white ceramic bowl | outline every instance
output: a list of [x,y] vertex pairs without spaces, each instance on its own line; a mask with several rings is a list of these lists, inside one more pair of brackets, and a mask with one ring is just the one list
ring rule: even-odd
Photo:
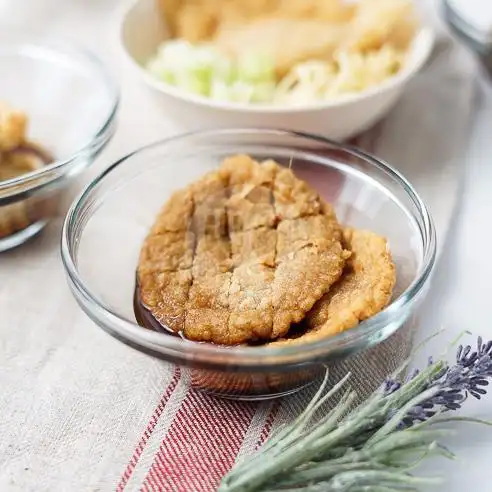
[[213,100],[181,90],[158,80],[146,72],[143,66],[156,51],[159,44],[169,36],[165,21],[158,10],[156,0],[133,0],[119,20],[119,30],[121,43],[123,50],[143,81],[161,94],[167,112],[185,129],[190,130],[202,128],[227,127],[282,127],[298,131],[320,133],[333,139],[345,140],[369,128],[384,116],[394,106],[411,78],[416,75],[425,63],[432,49],[434,37],[430,28],[424,27],[419,31],[412,45],[409,61],[400,73],[378,86],[357,94],[346,96],[337,100],[296,107],[272,105],[257,105],[222,102]]

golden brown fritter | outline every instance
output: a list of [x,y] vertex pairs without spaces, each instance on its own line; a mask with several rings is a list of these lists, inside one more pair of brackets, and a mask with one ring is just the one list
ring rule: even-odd
[[4,102],[0,102],[0,151],[8,151],[16,148],[25,142],[26,138],[28,119],[26,114],[20,111],[14,109]]
[[189,229],[189,225],[193,212],[193,201],[191,189],[187,189],[174,192],[166,203],[158,215],[150,233],[153,234],[164,234],[170,232],[183,232]]
[[314,306],[312,310],[306,315],[307,332],[298,338],[280,340],[270,345],[313,342],[336,334],[354,327],[360,322],[380,312],[390,301],[396,278],[395,273],[395,267],[385,239],[372,232],[348,228],[343,231],[343,246],[352,253],[342,276]]
[[149,236],[142,249],[140,259],[140,265],[139,267],[141,272],[154,272],[158,273],[165,272],[173,272],[180,270],[191,268],[193,259],[194,237],[193,233],[186,231],[170,232],[163,234],[154,234]]
[[230,345],[261,340],[267,341],[286,335],[291,324],[301,321],[314,304],[341,275],[347,255],[340,242],[341,232],[333,209],[324,203],[316,192],[294,176],[293,172],[271,161],[260,163],[243,154],[225,160],[221,167],[173,196],[163,208],[143,246],[138,269],[138,283],[142,302],[160,322],[190,339]]

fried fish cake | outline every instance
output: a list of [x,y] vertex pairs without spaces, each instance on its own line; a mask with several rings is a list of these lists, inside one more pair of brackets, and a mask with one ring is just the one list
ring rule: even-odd
[[360,322],[380,312],[390,301],[396,278],[395,267],[385,239],[377,234],[369,231],[346,228],[343,232],[343,245],[351,254],[341,278],[337,281],[321,299],[317,301],[312,310],[308,313],[304,322],[307,328],[307,332],[297,338],[280,340],[270,345],[287,344],[296,344],[316,341],[336,334],[354,327]]
[[[231,345],[255,341],[267,341],[286,335],[292,323],[298,322],[341,276],[347,255],[340,242],[341,230],[332,207],[326,206],[315,191],[295,177],[293,172],[271,161],[259,163],[247,156],[240,155],[225,160],[221,167],[173,196],[163,208],[143,246],[138,271],[140,298],[150,300],[145,307],[162,323],[192,340]],[[173,300],[172,288],[162,286],[162,280],[167,278],[174,285],[180,285]],[[156,278],[161,279],[155,292]],[[173,274],[182,273],[176,280]]]

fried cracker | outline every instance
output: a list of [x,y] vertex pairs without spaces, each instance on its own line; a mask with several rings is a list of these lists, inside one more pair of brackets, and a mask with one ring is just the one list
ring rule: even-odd
[[211,172],[195,183],[190,186],[194,204],[192,222],[191,226],[194,233],[199,237],[204,235],[225,236],[227,231],[227,221],[226,206],[228,198],[228,181],[226,176],[220,172]]
[[354,327],[360,322],[380,312],[390,301],[396,278],[395,267],[385,239],[372,232],[347,228],[343,234],[343,244],[352,253],[342,276],[316,304],[306,317],[308,331],[298,338],[281,340],[272,345],[313,342],[336,334]]
[[273,227],[276,221],[275,211],[273,204],[273,193],[272,188],[277,168],[267,165],[260,165],[248,156],[244,155],[239,155],[225,160],[220,168],[229,174],[230,195],[227,204],[228,227],[230,231],[243,231],[250,230],[260,227]]
[[194,278],[198,278],[228,272],[232,266],[230,241],[228,237],[224,236],[217,237],[212,235],[199,237],[196,243],[196,248],[194,255],[192,267],[192,271]]
[[271,189],[265,186],[247,185],[237,185],[231,188],[231,196],[227,203],[228,225],[230,231],[245,231],[261,227],[273,227],[276,221],[275,211],[273,205],[273,199]]
[[280,219],[296,219],[302,217],[314,215],[319,215],[322,211],[322,202],[318,193],[305,182],[297,178],[291,169],[281,168],[278,172],[275,179],[273,191],[275,204],[275,212]]
[[[346,257],[340,242],[340,230],[333,210],[323,204],[317,193],[287,170],[272,161],[259,163],[246,156],[236,156],[225,161],[219,170],[212,172],[173,197],[170,204],[164,207],[143,248],[139,269],[141,290],[146,293],[142,298],[152,313],[155,308],[160,321],[166,323],[163,301],[159,303],[162,287],[152,294],[155,283],[152,273],[184,268],[191,278],[185,300],[180,289],[171,304],[180,305],[179,322],[172,325],[181,327],[186,338],[223,344],[235,344],[272,339],[286,334],[292,323],[300,320],[341,275]],[[155,236],[157,231],[181,224],[191,208],[194,212],[188,220],[192,260],[190,265],[190,251],[183,248],[184,234],[167,232],[166,240]],[[175,214],[179,221],[161,215]],[[176,312],[174,308],[168,311],[175,317]]]
[[274,307],[272,287],[275,277],[275,272],[273,268],[254,263],[248,263],[239,266],[234,270],[229,295],[229,305],[231,312],[229,323],[231,332],[248,333],[248,340],[267,339],[272,338],[272,327],[274,312]]
[[187,339],[208,342],[219,343],[227,345],[233,345],[237,343],[238,338],[242,338],[247,339],[247,334],[240,336],[242,334],[230,334],[229,329],[229,320],[230,314],[228,309],[204,308],[199,309],[187,308],[184,332]]
[[222,273],[220,274],[210,275],[197,277],[193,275],[193,282],[190,288],[187,309],[204,308],[229,309],[229,293],[231,285],[232,273]]
[[285,220],[279,223],[277,230],[277,256],[281,257],[298,250],[312,243],[312,239],[318,237],[341,239],[341,229],[337,221],[334,213],[329,208],[329,214],[317,215],[308,217],[304,217],[294,220]]
[[343,43],[343,47],[356,52],[366,52],[379,49],[388,44],[394,48],[406,50],[415,34],[417,26],[417,20],[413,0],[360,0],[355,15],[350,24],[351,29]]
[[248,52],[264,53],[272,60],[275,72],[280,79],[296,64],[310,60],[330,60],[345,34],[348,28],[343,24],[329,24],[322,20],[310,18],[289,18],[263,17],[240,24],[227,24],[220,27],[214,39],[219,49],[233,58],[238,58]]
[[314,235],[312,239],[300,249],[291,252],[281,260],[275,272],[274,293],[274,300],[275,314],[272,338],[280,337],[289,329],[291,324],[301,321],[314,304],[340,276],[344,266],[346,254],[338,240],[331,238],[327,239]]

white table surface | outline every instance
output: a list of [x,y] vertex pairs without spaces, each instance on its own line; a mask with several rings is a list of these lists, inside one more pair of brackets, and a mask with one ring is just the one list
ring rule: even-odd
[[[490,94],[483,97],[476,119],[469,155],[462,163],[466,168],[460,206],[439,265],[433,288],[424,308],[425,331],[445,327],[447,331],[444,337],[451,340],[454,334],[466,329],[492,339],[492,324],[489,318],[489,310],[492,303],[490,281],[492,277],[492,262],[488,258],[488,246],[492,239],[491,217],[492,213],[492,144],[490,137],[492,130],[492,88]],[[0,0],[0,21],[16,24],[49,24],[53,31],[83,39],[86,44],[93,45],[111,68],[120,65],[115,61],[119,55],[115,53],[114,32],[102,26],[93,25],[94,36],[88,39],[75,26],[82,26],[90,9],[105,10],[120,2],[107,0]],[[430,474],[435,470],[448,478],[445,486],[428,490],[491,492],[489,467],[492,462],[492,429],[464,423],[456,436],[447,442],[459,457],[458,463],[441,460],[425,469]],[[157,129],[155,119],[139,119],[136,124],[127,115],[120,118],[120,127],[132,128],[134,134],[131,142],[119,141],[108,148],[107,153],[121,155],[163,133],[177,131],[168,123],[161,123]],[[481,402],[468,400],[464,414],[492,420],[492,395]],[[429,343],[427,353],[439,353],[444,346],[442,337]],[[133,97],[132,91],[141,90],[137,84],[125,83],[124,103]],[[150,98],[139,98],[141,115],[146,113],[146,108],[154,103]],[[119,70],[118,75],[124,78],[127,74]],[[422,354],[421,362],[426,359]]]
[[[445,340],[450,340],[465,329],[486,339],[492,339],[492,323],[490,323],[492,263],[487,256],[489,243],[492,239],[491,219],[492,213],[492,168],[491,164],[492,148],[492,85],[482,93],[481,106],[475,120],[469,153],[463,164],[466,168],[460,206],[450,232],[447,245],[439,264],[433,287],[424,307],[422,332],[428,333],[443,328],[446,332],[434,340],[430,341],[424,353],[417,359],[421,366],[425,364],[427,355],[440,353],[445,349]],[[437,490],[460,492],[467,490],[477,492],[491,492],[490,470],[492,459],[492,428],[479,426],[475,424],[463,424],[456,427],[456,435],[444,441],[458,456],[458,462],[448,461],[443,459],[424,467],[429,475],[438,472],[446,477],[446,484]],[[461,415],[492,421],[492,393],[479,402],[470,397]]]

